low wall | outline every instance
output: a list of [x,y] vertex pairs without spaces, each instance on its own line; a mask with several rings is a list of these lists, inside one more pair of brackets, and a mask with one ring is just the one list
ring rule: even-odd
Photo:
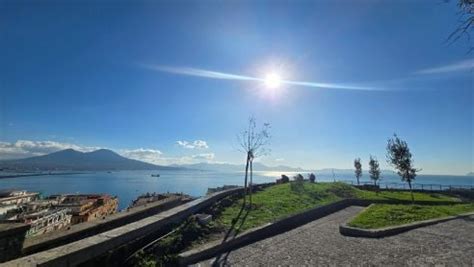
[[349,226],[345,224],[339,226],[339,231],[342,235],[356,237],[380,238],[394,235],[398,234],[414,229],[421,227],[432,225],[443,222],[449,221],[454,219],[474,217],[474,213],[469,213],[456,216],[451,216],[443,218],[439,218],[427,220],[401,225],[388,227],[377,229],[365,229],[354,227]]
[[230,195],[243,192],[243,188],[236,188],[215,193],[192,201],[160,213],[120,227],[61,246],[4,263],[5,266],[76,266],[103,255],[126,244],[132,243],[165,227],[180,222],[191,215],[211,205],[217,201]]
[[0,263],[20,256],[21,247],[24,241],[26,232],[30,229],[30,225],[25,224],[21,223],[16,223],[2,222],[0,225]]
[[173,196],[172,197],[142,206],[131,209],[129,211],[116,213],[106,217],[105,219],[99,219],[70,226],[69,228],[51,232],[31,238],[26,239],[23,245],[22,252],[23,256],[32,254],[37,252],[56,247],[66,244],[91,236],[95,235],[120,226],[130,223],[175,207],[185,202],[181,197]]

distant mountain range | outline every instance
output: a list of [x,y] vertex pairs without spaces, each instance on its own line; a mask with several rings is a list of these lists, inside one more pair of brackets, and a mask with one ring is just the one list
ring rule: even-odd
[[[244,171],[245,169],[245,165],[224,163],[198,163],[194,164],[179,164],[181,165],[174,164],[170,166],[177,167],[181,167],[191,169],[209,171],[231,172]],[[296,172],[306,172],[306,170],[296,167],[298,168],[283,165],[275,166],[267,166],[261,163],[255,162],[253,164],[253,171],[273,171]]]
[[28,170],[35,171],[98,171],[121,170],[175,170],[181,168],[155,165],[136,160],[126,158],[110,150],[105,149],[101,149],[91,152],[81,152],[71,149],[66,149],[46,155],[14,160],[10,160],[0,161],[0,169],[13,170],[19,170],[24,171]]
[[[110,150],[105,149],[101,149],[91,152],[81,152],[71,149],[67,149],[45,155],[21,159],[0,161],[0,170],[15,171],[100,171],[123,170],[184,170],[189,169],[196,170],[226,172],[237,172],[244,171],[246,165],[240,164],[218,163],[176,164],[168,166],[162,166],[126,158]],[[282,165],[274,166],[268,166],[258,162],[253,162],[253,171],[301,172],[314,172],[317,174],[330,175],[334,172],[336,174],[353,174],[355,170],[349,169],[334,169],[306,170],[302,168]],[[382,174],[394,174],[389,170],[382,170]]]
[[474,176],[474,172],[470,172],[465,175],[469,176]]

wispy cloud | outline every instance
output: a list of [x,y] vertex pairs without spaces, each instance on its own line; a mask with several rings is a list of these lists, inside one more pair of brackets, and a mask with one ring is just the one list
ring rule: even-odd
[[[264,82],[263,78],[228,73],[211,70],[187,67],[176,67],[155,65],[145,64],[140,64],[141,67],[155,71],[171,73],[181,75],[193,76],[214,79],[236,80],[247,81],[251,81]],[[365,86],[361,86],[349,83],[330,83],[326,82],[324,83],[318,82],[304,81],[282,80],[281,83],[283,84],[319,88],[334,89],[357,90],[378,90],[375,88]]]
[[40,141],[22,140],[18,140],[15,142],[0,142],[0,159],[9,159],[20,158],[43,155],[61,150],[68,149],[73,149],[84,152],[87,152],[99,149],[101,147],[91,147],[78,145],[69,143],[65,143],[53,141]]
[[444,73],[459,72],[473,70],[474,68],[474,59],[468,59],[470,60],[465,60],[450,64],[442,66],[439,66],[431,68],[423,69],[416,72],[414,73],[419,74],[437,74]]
[[139,148],[137,149],[122,150],[118,151],[122,156],[133,159],[155,164],[161,164],[166,160],[162,158],[163,153],[160,150],[152,149]]
[[209,147],[206,141],[201,140],[197,140],[189,142],[184,140],[181,140],[176,142],[178,145],[184,148],[191,149],[208,149]]

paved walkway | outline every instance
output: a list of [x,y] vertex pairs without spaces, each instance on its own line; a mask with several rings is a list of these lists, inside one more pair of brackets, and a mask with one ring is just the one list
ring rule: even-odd
[[[435,225],[416,229],[395,236],[378,239],[347,237],[340,235],[338,229],[339,224],[346,221],[363,209],[359,207],[350,207],[343,210],[290,231],[255,243],[232,252],[228,256],[226,265],[239,266],[329,266],[430,266],[474,266],[474,215],[466,219],[458,219]],[[209,265],[209,261],[201,263],[201,266]]]

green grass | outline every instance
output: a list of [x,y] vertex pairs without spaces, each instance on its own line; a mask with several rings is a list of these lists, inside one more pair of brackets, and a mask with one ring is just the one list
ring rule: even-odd
[[[312,183],[306,182],[299,184],[293,182],[289,184],[281,184],[269,187],[262,191],[253,194],[253,203],[243,224],[240,228],[241,231],[263,225],[304,211],[313,208],[331,203],[346,198],[379,199],[406,200],[411,200],[410,192],[384,192],[384,191],[377,193],[358,189],[352,186],[342,183]],[[241,208],[243,199],[240,199],[228,207],[225,208],[220,215],[216,218],[218,223],[225,228],[229,228],[232,224],[233,219],[237,216]],[[459,199],[440,194],[420,193],[415,193],[415,200],[432,201],[459,201]]]
[[[363,199],[375,199],[398,200],[404,200],[411,201],[411,195],[409,191],[382,191],[378,193],[372,191],[360,190],[357,189],[356,192],[357,197]],[[447,201],[458,202],[461,201],[457,198],[438,193],[427,193],[413,192],[415,201]]]
[[373,229],[405,224],[425,220],[450,216],[468,212],[474,211],[474,203],[470,203],[468,204],[438,205],[399,205],[377,204],[373,205],[366,209],[353,219],[348,225],[354,227],[366,229]]
[[[244,230],[275,221],[282,218],[290,216],[315,207],[331,203],[346,197],[351,197],[355,196],[354,188],[350,186],[340,183],[318,183],[316,184],[305,182],[300,187],[289,184],[282,184],[269,187],[262,191],[255,193],[252,197],[252,207],[249,211],[245,221],[240,230]],[[237,217],[242,205],[242,198],[240,200],[224,210],[217,220],[226,227],[231,227],[233,218]]]

